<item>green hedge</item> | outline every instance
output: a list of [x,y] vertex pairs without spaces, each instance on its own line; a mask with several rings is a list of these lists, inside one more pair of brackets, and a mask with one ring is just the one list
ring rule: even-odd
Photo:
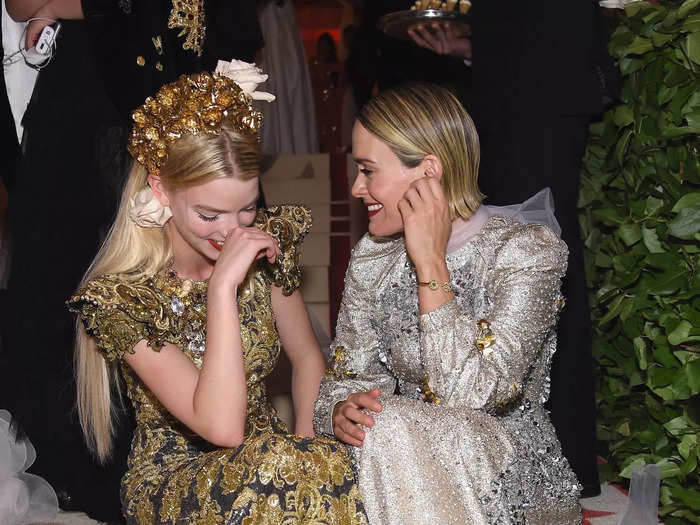
[[584,162],[579,205],[581,224],[586,246],[587,281],[591,292],[598,413],[597,430],[600,452],[609,462],[600,469],[603,479],[617,481],[628,477],[632,466],[658,463],[662,473],[660,515],[666,524],[700,523],[699,455],[700,417],[700,96],[700,0],[629,3],[608,48],[616,60],[623,79],[620,103],[605,114],[601,123],[593,124]]

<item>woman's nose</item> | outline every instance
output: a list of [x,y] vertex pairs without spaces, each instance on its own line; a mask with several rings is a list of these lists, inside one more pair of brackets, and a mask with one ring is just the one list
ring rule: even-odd
[[225,239],[233,230],[239,226],[239,224],[237,220],[231,220],[224,224],[222,230],[222,232]]
[[351,193],[353,197],[358,198],[362,198],[366,193],[366,177],[361,173],[359,173],[354,182],[351,189]]

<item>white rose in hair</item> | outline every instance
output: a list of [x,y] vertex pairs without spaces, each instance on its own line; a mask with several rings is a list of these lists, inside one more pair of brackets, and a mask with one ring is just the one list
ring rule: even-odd
[[138,225],[143,227],[150,228],[162,227],[168,221],[172,215],[170,208],[162,205],[157,199],[149,186],[146,186],[133,197],[130,198],[129,207],[129,215],[132,221]]
[[270,102],[275,100],[275,96],[266,92],[256,91],[257,86],[268,79],[268,75],[263,73],[255,64],[234,59],[229,62],[219,60],[216,67],[215,72],[223,76],[227,76],[236,82],[243,91],[255,100],[264,100]]

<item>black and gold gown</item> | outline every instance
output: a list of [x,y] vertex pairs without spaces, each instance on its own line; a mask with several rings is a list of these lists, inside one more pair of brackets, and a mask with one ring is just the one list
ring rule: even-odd
[[300,284],[297,248],[311,225],[311,214],[302,206],[280,206],[259,212],[255,224],[278,239],[282,253],[275,265],[259,264],[253,273],[251,284],[239,293],[239,314],[247,380],[248,403],[244,443],[236,448],[220,448],[199,437],[170,414],[121,358],[143,339],[157,352],[166,342],[176,345],[200,368],[205,350],[207,283],[181,279],[168,267],[157,275],[130,282],[112,274],[95,278],[69,300],[69,308],[78,314],[88,334],[95,338],[99,350],[110,363],[118,363],[127,385],[127,393],[135,409],[137,424],[132,443],[128,470],[122,480],[121,497],[124,514],[128,523],[247,524],[367,524],[351,464],[344,446],[333,439],[292,436],[267,399],[264,380],[274,368],[280,352],[280,342],[271,303],[271,285],[280,286],[284,294],[290,295]]

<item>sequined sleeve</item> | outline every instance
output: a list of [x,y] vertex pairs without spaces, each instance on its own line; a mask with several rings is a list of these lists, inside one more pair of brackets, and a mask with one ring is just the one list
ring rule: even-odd
[[332,412],[337,403],[346,399],[351,393],[367,391],[377,388],[384,394],[393,394],[395,387],[395,379],[388,371],[380,359],[381,340],[371,321],[372,315],[376,315],[373,291],[367,285],[368,280],[363,278],[363,268],[357,262],[354,256],[354,252],[346,275],[344,291],[336,326],[336,336],[331,345],[331,357],[325,374],[322,380],[314,412],[314,429],[319,434],[333,435],[332,424]]
[[566,245],[547,228],[539,225],[519,225],[496,250],[486,290],[491,304],[483,320],[463,315],[454,300],[420,317],[421,337],[421,349],[430,388],[447,406],[462,406],[497,411],[517,401],[522,392],[524,382],[537,355],[542,349],[545,339],[554,328],[561,304],[560,282],[566,269],[567,252]]
[[256,225],[261,229],[276,238],[279,243],[282,254],[274,264],[266,264],[267,273],[275,285],[281,288],[284,295],[290,295],[301,285],[301,271],[299,267],[299,250],[304,238],[311,228],[313,220],[310,210],[302,205],[282,205],[271,207],[260,211],[256,219]]
[[132,352],[139,341],[145,339],[154,350],[159,350],[163,346],[170,323],[163,307],[163,298],[144,280],[132,283],[127,283],[114,276],[102,276],[90,281],[67,302],[70,311],[77,314],[87,334],[94,338],[98,349],[108,361],[120,360],[126,352]]

